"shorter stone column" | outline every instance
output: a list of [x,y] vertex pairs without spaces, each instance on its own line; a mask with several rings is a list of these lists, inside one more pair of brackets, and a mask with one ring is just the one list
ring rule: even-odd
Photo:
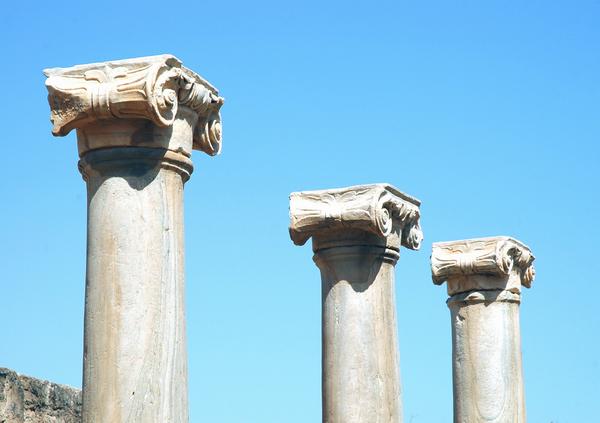
[[497,423],[524,423],[526,419],[522,370],[519,318],[519,310],[521,286],[530,287],[534,277],[533,256],[529,248],[517,240],[507,237],[495,237],[438,243],[434,244],[431,258],[432,276],[434,283],[440,285],[446,280],[449,298],[447,303],[451,311],[452,327],[453,359],[454,423],[492,422]]
[[291,237],[295,244],[302,245],[312,236],[315,262],[321,271],[322,287],[322,355],[323,423],[399,423],[402,419],[401,394],[395,304],[394,267],[398,259],[401,245],[411,249],[418,249],[422,238],[419,222],[419,201],[386,184],[378,184],[328,190],[293,193],[290,198]]

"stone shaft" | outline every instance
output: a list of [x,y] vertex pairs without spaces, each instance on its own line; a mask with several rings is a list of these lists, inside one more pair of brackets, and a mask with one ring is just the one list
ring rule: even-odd
[[522,367],[519,310],[521,286],[530,286],[534,276],[533,262],[534,258],[528,247],[516,240],[506,237],[495,237],[434,244],[432,256],[432,273],[435,284],[447,283],[450,296],[447,302],[451,312],[452,330],[454,413],[454,423],[470,422],[525,423],[526,419]]
[[323,389],[323,421],[330,423],[355,422],[401,422],[402,411],[395,301],[394,276],[394,266],[398,252],[375,246],[339,246],[315,252],[315,260],[321,271],[322,289],[322,335],[323,361],[322,365]]
[[290,233],[295,243],[302,244],[312,236],[313,242],[314,260],[321,272],[322,290],[322,353],[323,423],[397,423],[402,421],[402,406],[395,304],[394,267],[398,259],[401,244],[413,249],[419,248],[422,237],[419,225],[419,202],[385,183],[332,190],[295,193],[291,195],[290,211],[291,219]]
[[79,168],[87,184],[88,198],[88,222],[82,418],[84,423],[188,423],[187,356],[185,331],[183,189],[192,172],[191,151],[196,148],[212,156],[220,151],[221,137],[219,109],[223,102],[214,88],[171,55],[150,57],[48,70],[46,74],[55,135],[63,135],[76,128],[80,159]]
[[526,421],[521,355],[519,319],[519,295],[499,290],[475,292],[470,294],[475,299],[470,299],[468,295],[458,294],[448,300],[452,320],[454,416],[454,422],[483,422],[522,423]]
[[84,156],[88,186],[88,231],[83,386],[83,422],[187,422],[187,363],[184,304],[183,185],[182,174],[161,166],[160,150],[141,148],[117,148],[89,152]]

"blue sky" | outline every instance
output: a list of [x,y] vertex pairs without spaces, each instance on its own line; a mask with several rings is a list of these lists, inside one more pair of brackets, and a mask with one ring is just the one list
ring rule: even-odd
[[86,214],[85,185],[78,172],[75,135],[53,139],[42,69],[171,52],[220,89],[227,102],[223,108],[224,149],[218,158],[194,154],[195,172],[186,188],[186,256],[191,422],[314,422],[320,420],[320,278],[309,246],[295,247],[287,237],[289,192],[386,181],[421,200],[425,242],[420,252],[404,251],[397,267],[397,299],[405,422],[451,422],[452,406],[450,321],[445,289],[430,282],[429,258],[432,242],[483,236],[511,235],[528,244],[536,256],[537,280],[523,295],[521,310],[523,354],[528,417],[531,422],[589,422],[597,420],[600,391],[600,325],[598,276],[600,128],[598,116],[600,61],[600,1],[319,2],[223,2],[77,2],[13,3],[1,16],[3,100],[0,105],[4,154],[0,187],[3,240],[1,244],[3,296],[0,364],[26,374],[76,386],[81,383]]

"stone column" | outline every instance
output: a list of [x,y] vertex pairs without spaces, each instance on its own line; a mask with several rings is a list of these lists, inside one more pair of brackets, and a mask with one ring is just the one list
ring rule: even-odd
[[401,245],[411,249],[418,249],[423,238],[419,225],[419,201],[386,184],[376,184],[329,190],[292,193],[290,197],[291,237],[295,245],[302,245],[312,236],[313,242],[314,260],[321,272],[322,288],[322,357],[323,423],[397,423],[402,421],[402,412],[395,302],[394,267],[398,259]]
[[517,240],[506,237],[495,237],[438,243],[434,243],[431,261],[433,282],[438,285],[446,281],[449,298],[447,302],[451,312],[452,326],[453,359],[454,423],[470,422],[526,423],[521,354],[519,316],[521,286],[530,287],[534,277],[533,256],[529,248]]
[[46,70],[53,134],[61,137],[76,128],[80,160],[79,167],[88,188],[88,225],[83,384],[83,423],[157,422],[188,423],[187,368],[184,298],[183,186],[192,172],[191,152],[194,148],[214,156],[220,151],[221,135],[219,110],[223,102],[214,87],[185,67],[174,56],[163,55],[134,59]]

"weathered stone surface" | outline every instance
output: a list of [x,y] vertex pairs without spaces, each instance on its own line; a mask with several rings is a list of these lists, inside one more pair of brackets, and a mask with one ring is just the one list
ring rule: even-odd
[[500,236],[494,237],[434,243],[431,261],[433,282],[439,285],[447,281],[448,294],[452,295],[473,290],[506,289],[520,294],[521,286],[530,287],[535,275],[533,264],[534,258],[529,248],[521,242],[510,237]]
[[348,230],[360,230],[390,241],[398,249],[400,245],[412,249],[418,249],[422,240],[422,234],[419,223],[420,213],[419,208],[421,202],[388,184],[372,184],[336,189],[291,193],[290,198],[290,235],[295,245],[303,245],[311,236],[335,233],[342,236]]
[[535,273],[533,266],[534,258],[529,248],[522,243],[510,237],[495,237],[434,243],[431,260],[432,278],[435,284],[447,282],[449,298],[447,302],[451,312],[452,326],[453,362],[454,422],[459,423],[470,422],[525,423],[526,419],[522,367],[519,310],[521,286],[530,287]]
[[402,421],[402,409],[397,330],[395,304],[394,267],[398,259],[401,246],[418,249],[423,238],[419,223],[419,201],[386,184],[375,184],[328,190],[292,193],[290,197],[290,235],[295,244],[302,245],[311,237],[313,241],[314,260],[321,272],[322,290],[322,331],[323,423],[397,423]]
[[80,390],[46,381],[20,375],[13,371],[5,368],[0,368],[0,423],[81,423],[82,419],[81,410],[82,403]]

